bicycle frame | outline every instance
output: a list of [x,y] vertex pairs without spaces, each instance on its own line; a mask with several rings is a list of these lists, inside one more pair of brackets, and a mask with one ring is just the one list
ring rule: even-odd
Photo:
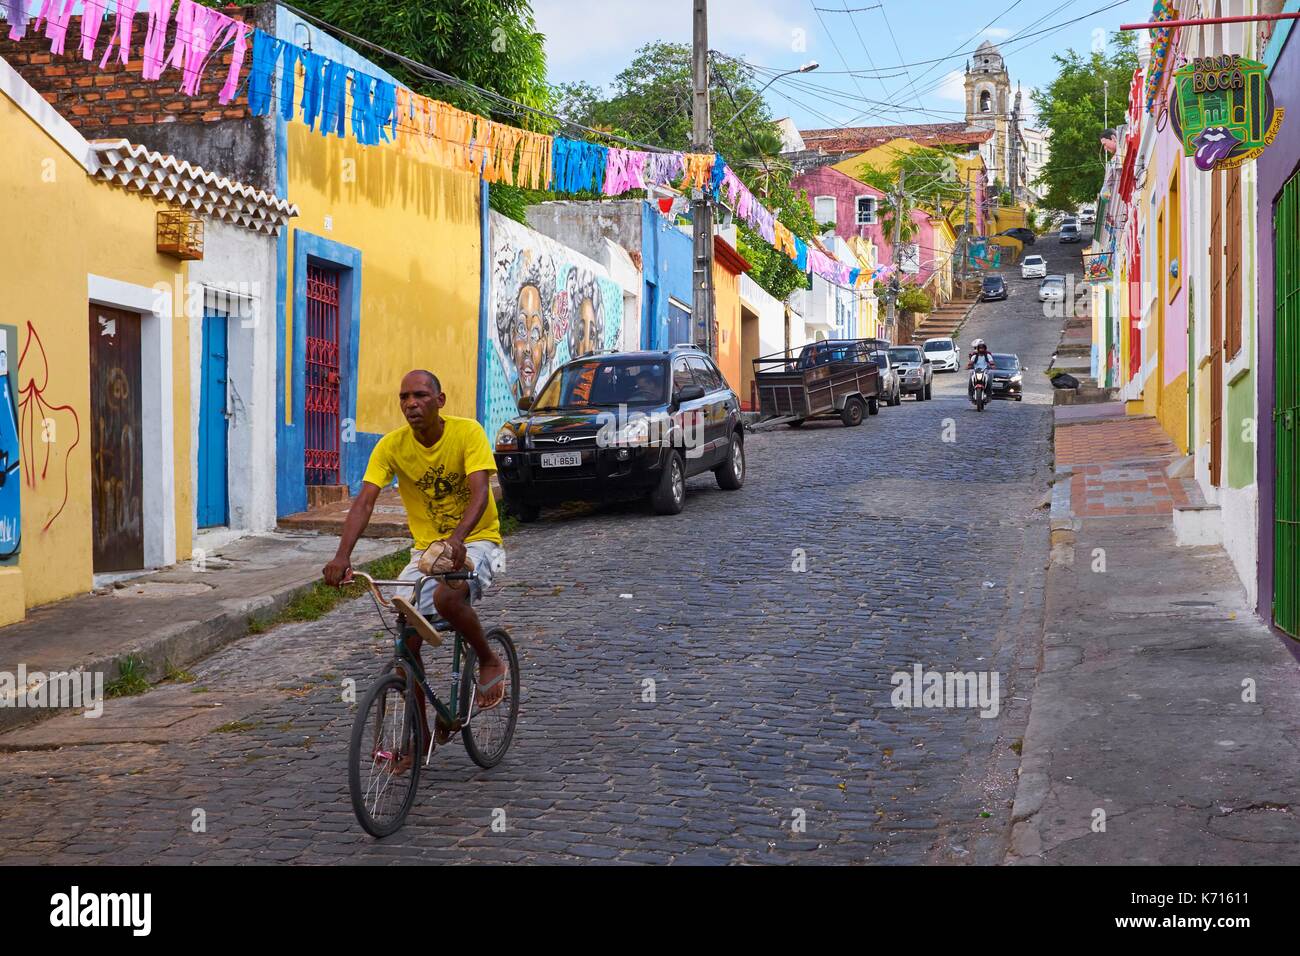
[[[400,629],[395,641],[396,659],[403,663],[414,677],[417,685],[444,723],[454,732],[464,726],[457,716],[459,704],[463,641],[459,632],[454,632],[452,663],[452,677],[449,706],[443,702],[431,688],[428,682],[426,670],[418,655],[411,650],[407,643],[408,636],[419,633],[406,620],[405,615],[399,611],[397,615]],[[447,579],[468,579],[472,572],[455,572],[445,575],[425,576],[416,581],[386,580],[377,581],[362,572],[354,572],[354,578],[363,581],[382,605],[391,609],[393,605],[380,593],[378,585],[414,587],[411,602],[412,606],[419,608],[420,596],[425,584],[436,577]]]

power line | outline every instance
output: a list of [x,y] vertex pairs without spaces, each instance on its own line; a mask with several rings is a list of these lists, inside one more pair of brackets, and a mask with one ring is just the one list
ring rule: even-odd
[[501,111],[517,117],[522,115],[519,111],[552,120],[564,127],[575,129],[597,136],[618,141],[645,150],[655,152],[672,152],[665,148],[637,141],[606,131],[598,130],[512,99],[417,61],[338,27],[280,0],[280,6],[307,21],[311,22],[352,42],[385,55],[402,64],[421,76],[477,93],[509,108]]

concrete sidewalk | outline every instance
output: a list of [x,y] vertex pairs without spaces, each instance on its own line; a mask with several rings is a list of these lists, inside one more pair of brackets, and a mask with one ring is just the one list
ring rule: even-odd
[[1220,547],[1177,547],[1172,524],[1174,504],[1199,498],[1195,483],[1168,476],[1169,465],[1181,456],[1153,420],[1116,417],[1112,408],[1096,405],[1095,417],[1059,416],[1056,429],[1057,481],[1052,507],[1052,561],[1047,575],[1045,643],[1023,747],[1008,863],[1235,864],[1294,863],[1300,856],[1300,670],[1289,648],[1249,608],[1231,563]]
[[[337,548],[338,537],[305,532],[280,532],[244,538],[205,555],[202,564],[190,561],[75,598],[31,609],[25,621],[0,629],[0,671],[17,676],[21,664],[26,673],[79,670],[103,673],[105,684],[119,677],[118,662],[132,655],[142,662],[144,675],[154,682],[162,678],[169,666],[180,668],[247,634],[250,619],[271,617],[320,578],[321,569]],[[0,731],[57,714],[55,710],[0,705]],[[363,538],[355,548],[355,562],[360,564],[397,551],[403,543],[392,539]]]

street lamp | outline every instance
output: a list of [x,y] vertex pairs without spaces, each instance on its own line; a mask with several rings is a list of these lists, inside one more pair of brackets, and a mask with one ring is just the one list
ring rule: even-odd
[[811,61],[798,68],[786,71],[775,76],[756,93],[751,99],[732,116],[726,125],[730,125],[751,106],[762,97],[762,93],[778,80],[786,76],[803,73],[810,73],[819,67],[818,61]]

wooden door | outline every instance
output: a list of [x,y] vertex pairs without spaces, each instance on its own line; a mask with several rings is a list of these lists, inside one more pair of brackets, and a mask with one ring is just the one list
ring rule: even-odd
[[143,488],[141,374],[141,318],[139,314],[92,304],[89,309],[92,533],[93,571],[98,572],[133,570],[144,568],[144,541],[142,511]]

